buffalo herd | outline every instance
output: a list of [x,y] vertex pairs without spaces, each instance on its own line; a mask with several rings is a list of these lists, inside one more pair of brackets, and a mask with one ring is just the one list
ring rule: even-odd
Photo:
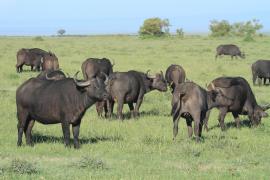
[[[57,56],[54,53],[37,48],[27,49],[22,48],[17,53],[17,60],[16,69],[18,73],[23,72],[23,65],[30,66],[32,71],[38,71],[43,70],[37,76],[29,79],[17,88],[16,94],[16,98],[18,125],[18,138],[17,145],[21,146],[23,133],[25,133],[26,141],[26,145],[33,145],[31,132],[35,121],[45,124],[52,124],[61,123],[65,145],[70,147],[70,126],[72,126],[72,131],[74,139],[74,147],[79,149],[79,133],[81,121],[87,109],[96,103],[96,109],[99,117],[111,118],[113,114],[113,110],[115,102],[117,103],[117,118],[123,120],[124,118],[122,111],[124,104],[128,104],[132,118],[139,118],[139,110],[145,95],[149,92],[155,90],[162,92],[166,92],[169,85],[172,95],[171,106],[172,104],[171,114],[173,118],[173,139],[176,138],[178,131],[178,125],[180,117],[185,118],[188,129],[188,136],[192,137],[193,133],[192,124],[194,120],[194,132],[197,142],[201,139],[203,126],[208,132],[208,121],[211,109],[216,107],[219,111],[218,119],[221,130],[225,130],[224,118],[229,111],[235,119],[236,127],[240,126],[239,115],[247,115],[251,125],[256,126],[260,123],[262,117],[267,117],[268,115],[265,111],[270,108],[270,105],[258,105],[254,94],[248,82],[242,77],[219,77],[210,82],[206,89],[191,81],[186,78],[186,73],[182,66],[175,64],[170,65],[167,69],[164,76],[162,71],[150,74],[150,70],[143,72],[132,70],[125,72],[114,72],[113,69],[115,63],[106,58],[90,58],[85,60],[82,64],[81,68],[84,79],[78,81],[77,76],[78,72],[72,77],[66,75],[60,70]],[[270,60],[257,60],[251,67],[253,78],[253,84],[255,85],[257,79],[260,86],[263,80],[265,85],[268,78],[270,82]],[[245,55],[236,45],[230,44],[218,46],[216,50],[216,58],[222,55],[228,55],[232,58],[237,57],[245,58]]]

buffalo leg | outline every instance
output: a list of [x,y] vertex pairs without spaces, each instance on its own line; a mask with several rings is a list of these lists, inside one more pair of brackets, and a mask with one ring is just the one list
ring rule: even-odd
[[128,103],[131,115],[132,118],[135,118],[134,109],[133,103],[131,102],[132,103]]
[[204,121],[204,127],[205,131],[209,132],[207,131],[209,131],[208,126],[208,122],[210,114],[211,111],[209,109],[206,113],[206,115]]
[[264,85],[266,85],[266,80],[268,79],[264,78],[263,79],[264,83],[263,81]]
[[31,71],[33,71],[33,67],[35,66],[31,65]]
[[111,118],[113,111],[114,105],[114,101],[110,100],[107,100],[106,104],[107,102],[107,112],[105,112],[106,114],[104,115],[108,118]]
[[175,140],[178,133],[178,127],[180,116],[180,114],[178,118],[177,116],[176,119],[173,119],[173,140]]
[[70,130],[69,123],[67,122],[62,122],[61,126],[62,124],[62,129],[63,133],[65,146],[68,147],[70,146]]
[[219,120],[218,118],[220,126],[222,131],[226,130],[225,129],[225,127],[224,120],[227,112],[227,108],[220,108]]
[[238,129],[240,126],[240,121],[238,113],[232,112],[232,114],[235,120],[236,126]]
[[144,94],[145,93],[141,90],[136,103],[135,110],[135,116],[138,117],[139,115],[139,109],[143,101]]
[[28,145],[32,146],[33,145],[32,142],[32,134],[31,134],[33,126],[34,126],[35,120],[30,120],[28,123],[28,125],[25,129],[26,143]]
[[205,119],[208,112],[209,111],[205,112],[201,112],[201,115],[199,127],[199,137],[201,137],[202,133],[202,129],[204,122]]
[[18,112],[17,114],[18,118],[18,126],[17,124],[18,132],[18,137],[17,146],[21,146],[22,142],[22,137],[25,127],[26,124],[28,119],[28,113],[26,112],[20,111],[22,112]]
[[73,124],[72,127],[73,134],[74,140],[74,148],[78,149],[80,146],[79,141],[79,137],[80,123],[76,124]]
[[18,74],[19,73],[21,72],[22,65],[24,64],[16,64],[16,68]]
[[117,114],[118,118],[119,119],[123,120],[123,116],[122,112],[124,103],[124,98],[122,98],[118,100]]
[[201,136],[200,132],[200,128],[201,129],[203,124],[203,120],[201,120],[201,114],[202,113],[198,112],[193,114],[192,115],[194,122],[194,134],[195,132],[196,141],[199,141]]
[[103,109],[104,105],[104,101],[98,101],[100,102],[96,102],[96,110],[99,117],[102,117]]
[[191,138],[193,134],[192,124],[192,120],[194,120],[190,117],[188,117],[187,119],[186,117],[186,122],[188,130],[188,134],[189,138]]
[[260,87],[262,83],[262,79],[260,78],[258,78],[258,84]]
[[253,84],[255,87],[256,83],[257,75],[253,74],[252,81],[253,79]]

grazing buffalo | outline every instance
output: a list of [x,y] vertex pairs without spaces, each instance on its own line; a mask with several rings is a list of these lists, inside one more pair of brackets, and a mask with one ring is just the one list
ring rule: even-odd
[[245,54],[241,52],[238,46],[231,44],[227,44],[225,45],[219,45],[216,49],[216,54],[215,58],[216,60],[218,56],[225,55],[230,55],[231,57],[232,60],[233,58],[234,57],[238,58],[236,57],[238,56],[242,58],[245,58]]
[[[156,89],[163,92],[167,91],[167,85],[162,72],[158,73],[154,76],[151,76],[146,73],[139,72],[135,71],[129,71],[127,72],[115,72],[109,76],[108,84],[106,88],[110,95],[111,100],[108,106],[108,113],[109,111],[108,117],[110,117],[112,113],[113,109],[113,105],[116,100],[117,104],[118,102],[117,115],[119,119],[123,119],[122,110],[124,104],[128,104],[133,117],[137,117],[139,114],[139,109],[142,103],[144,95],[149,92]],[[133,104],[136,103],[135,110]]]
[[41,61],[42,71],[49,70],[55,70],[59,69],[59,64],[58,59],[54,53],[50,52],[49,53],[45,53],[42,58]]
[[[36,71],[40,71],[40,67],[43,66],[44,66],[43,70],[52,69],[58,69],[56,68],[46,68],[46,66],[52,67],[46,64],[48,63],[43,64],[43,62],[47,62],[47,60],[48,58],[50,62],[52,58],[56,58],[57,59],[57,63],[58,65],[58,60],[56,56],[52,53],[48,52],[38,48],[27,49],[23,48],[24,49],[20,49],[17,53],[17,60],[16,69],[18,73],[23,71],[23,65],[31,66],[31,71],[35,70]],[[56,64],[54,63],[49,63],[52,64]]]
[[45,80],[58,80],[65,79],[66,77],[66,75],[60,70],[45,70],[47,71],[42,71],[37,77],[38,79]]
[[165,75],[165,78],[167,82],[170,86],[172,90],[172,94],[173,93],[176,86],[178,84],[185,82],[186,76],[184,69],[183,70],[182,66],[173,64],[171,65],[167,68]]
[[[94,77],[98,77],[102,79],[103,80],[107,79],[106,78],[105,76],[109,76],[112,72],[113,74],[113,68],[114,64],[111,63],[109,59],[105,58],[100,59],[96,58],[90,58],[86,60],[85,60],[82,65],[81,67],[85,81]],[[104,101],[100,101],[96,102],[96,109],[99,116],[102,116],[103,111],[103,107],[104,108],[106,112],[107,110],[106,102]]]
[[264,86],[266,83],[266,81],[268,78],[270,82],[270,60],[258,60],[254,63],[253,63],[251,67],[253,79],[253,85],[257,84],[256,83],[257,77],[258,79],[258,84],[261,85],[261,79],[264,79]]
[[229,98],[225,97],[223,93],[217,88],[213,90],[207,91],[196,84],[192,82],[186,82],[177,85],[173,94],[172,101],[172,109],[171,114],[173,117],[173,125],[174,123],[173,132],[174,141],[178,133],[178,125],[180,117],[186,118],[186,122],[188,129],[188,134],[191,138],[193,133],[192,126],[192,122],[194,119],[194,131],[197,141],[200,139],[202,131],[203,122],[205,117],[208,110],[214,107],[221,107],[230,105],[233,102]]
[[43,124],[52,124],[61,123],[64,136],[64,141],[66,146],[69,146],[70,142],[70,126],[71,124],[74,138],[74,147],[79,149],[79,142],[78,138],[81,120],[88,108],[97,101],[109,98],[108,97],[108,93],[106,92],[104,83],[99,78],[95,78],[85,81],[79,81],[74,78],[67,78],[55,81],[53,80],[44,80],[37,78],[31,78],[25,82],[17,89],[16,94],[17,113],[18,121],[18,140],[17,145],[21,147],[22,141],[22,134],[25,133],[26,137],[26,142],[28,145],[32,145],[31,132],[35,121],[37,121]]
[[[230,105],[221,107],[217,107],[219,110],[219,118],[218,118],[220,126],[222,130],[225,130],[224,119],[227,113],[227,112],[231,112],[234,118],[235,118],[236,126],[239,127],[240,122],[239,115],[248,115],[249,120],[251,121],[252,125],[258,125],[260,122],[262,117],[266,117],[269,115],[265,112],[269,107],[270,106],[265,106],[263,107],[257,104],[256,98],[255,97],[248,83],[244,78],[240,77],[220,77],[213,80],[208,87],[208,90],[212,90],[214,88],[212,87],[219,88],[225,96],[231,98],[233,103]],[[205,120],[205,129],[208,130],[208,127],[207,127],[210,111],[209,111]]]

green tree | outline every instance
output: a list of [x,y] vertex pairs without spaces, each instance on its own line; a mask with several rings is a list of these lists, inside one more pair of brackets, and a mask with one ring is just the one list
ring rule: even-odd
[[168,19],[165,19],[163,20],[159,18],[148,18],[150,19],[146,19],[143,24],[140,28],[139,32],[140,36],[161,36],[167,34],[169,34],[169,28],[170,24]]
[[63,29],[59,29],[57,32],[57,33],[59,36],[63,36],[66,32],[67,31]]
[[216,37],[226,36],[230,35],[231,29],[232,28],[229,22],[226,20],[216,21],[218,20],[212,20],[209,27],[211,32],[211,36]]
[[246,22],[238,22],[233,24],[232,27],[232,34],[236,36],[240,36],[245,38],[243,39],[247,41],[252,41],[254,37],[257,33],[259,30],[263,28],[263,25],[257,19],[253,19]]
[[179,28],[181,29],[176,29],[176,35],[181,38],[185,37],[184,36],[184,33],[183,28]]

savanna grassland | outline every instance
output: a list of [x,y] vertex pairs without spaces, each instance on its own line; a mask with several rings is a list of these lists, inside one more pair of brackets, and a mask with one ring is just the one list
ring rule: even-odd
[[[65,148],[63,143],[61,125],[43,125],[36,123],[33,129],[34,148],[26,146],[23,140],[23,147],[16,147],[17,135],[17,125],[15,96],[16,88],[28,78],[35,76],[39,73],[27,71],[17,75],[15,68],[17,50],[23,47],[29,48],[36,47],[55,52],[58,57],[61,69],[71,75],[80,70],[81,64],[87,57],[106,57],[115,61],[114,71],[126,71],[132,69],[143,71],[150,69],[152,74],[161,70],[164,72],[170,64],[175,63],[183,66],[189,79],[197,83],[203,87],[216,77],[224,75],[229,76],[244,76],[251,84],[251,64],[259,58],[270,59],[270,37],[257,38],[255,42],[244,42],[240,39],[235,38],[213,39],[208,37],[188,36],[183,39],[171,38],[142,40],[135,36],[93,36],[89,37],[44,37],[42,42],[32,37],[0,37],[0,44],[0,147],[0,179],[237,179],[270,179],[270,118],[263,119],[261,125],[256,128],[249,128],[246,116],[241,116],[242,124],[240,129],[235,128],[233,117],[229,113],[225,120],[227,130],[223,133],[218,126],[216,109],[211,115],[209,122],[210,132],[203,131],[203,140],[199,143],[187,137],[187,130],[185,121],[181,118],[179,126],[179,133],[175,142],[172,141],[172,119],[169,115],[171,107],[171,92],[162,93],[154,91],[146,95],[140,110],[142,115],[138,120],[130,119],[127,106],[124,111],[126,118],[123,123],[115,119],[109,120],[99,118],[93,105],[87,112],[82,121],[80,135],[81,149]],[[214,60],[216,46],[226,43],[235,43],[246,53],[246,59],[231,60],[229,56]],[[265,104],[270,102],[270,87],[265,86],[261,87],[251,85],[259,104]],[[23,70],[30,70],[28,66]]]

